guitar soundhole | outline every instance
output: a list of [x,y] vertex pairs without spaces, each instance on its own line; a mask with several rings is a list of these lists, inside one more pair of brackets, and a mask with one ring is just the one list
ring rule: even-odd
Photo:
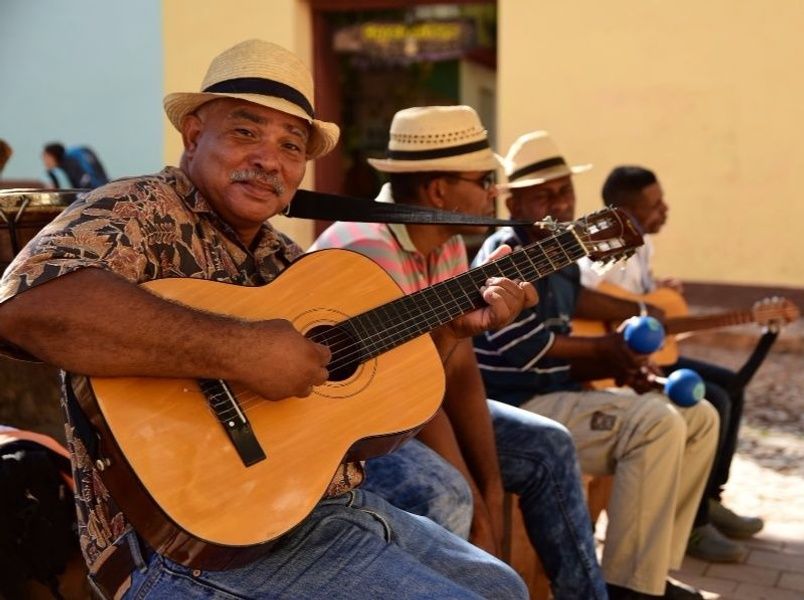
[[326,325],[319,325],[307,332],[306,337],[329,348],[333,354],[328,366],[329,372],[329,381],[340,382],[353,376],[362,362],[362,347],[357,339],[342,327]]

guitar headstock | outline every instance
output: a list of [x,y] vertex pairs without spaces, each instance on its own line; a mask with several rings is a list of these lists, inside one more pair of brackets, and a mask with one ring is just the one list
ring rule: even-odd
[[635,249],[644,243],[643,237],[639,228],[628,213],[616,207],[609,207],[588,214],[568,224],[573,229],[580,239],[590,259],[600,262],[609,263],[630,257],[634,253]]
[[800,316],[800,312],[797,306],[791,301],[782,297],[770,297],[756,302],[752,308],[752,314],[755,322],[774,331],[778,331],[782,326],[797,320]]

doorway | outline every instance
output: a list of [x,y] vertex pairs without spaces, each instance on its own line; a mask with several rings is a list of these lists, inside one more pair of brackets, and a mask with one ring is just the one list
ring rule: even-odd
[[[496,2],[404,2],[393,0],[358,2],[351,0],[312,0],[314,35],[314,74],[317,93],[316,101],[321,118],[339,123],[341,130],[341,141],[332,153],[316,162],[315,188],[320,191],[373,199],[384,180],[365,162],[368,157],[383,157],[387,146],[389,126],[395,111],[413,106],[468,104],[477,110],[488,131],[493,146],[495,137],[497,16]],[[323,223],[316,226],[316,234],[324,228]]]

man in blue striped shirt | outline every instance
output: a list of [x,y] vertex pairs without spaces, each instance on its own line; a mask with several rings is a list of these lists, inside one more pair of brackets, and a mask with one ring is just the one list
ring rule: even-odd
[[[629,350],[619,332],[599,337],[571,337],[571,320],[575,315],[609,321],[626,318],[641,312],[639,304],[581,288],[578,267],[574,264],[535,283],[539,296],[538,306],[524,310],[510,326],[475,337],[476,354],[489,397],[518,406],[561,422],[572,432],[583,471],[591,475],[614,475],[613,492],[607,509],[609,522],[602,564],[611,599],[703,598],[696,590],[667,580],[668,571],[681,565],[692,523],[712,462],[717,435],[717,413],[706,400],[691,408],[678,408],[657,392],[637,394],[631,389],[614,391],[585,391],[580,382],[608,377],[647,392],[647,359]],[[508,205],[512,218],[539,222],[549,215],[561,222],[574,217],[574,192],[571,175],[589,169],[589,165],[569,167],[546,132],[536,132],[519,137],[506,157]],[[515,249],[550,234],[536,226],[528,228],[502,228],[486,240],[474,262],[479,264],[504,243]]]

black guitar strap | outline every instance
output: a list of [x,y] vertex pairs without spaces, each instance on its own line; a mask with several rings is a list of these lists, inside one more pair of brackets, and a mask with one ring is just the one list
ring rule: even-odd
[[287,217],[336,221],[431,224],[457,224],[499,226],[532,225],[530,221],[517,221],[478,216],[402,204],[388,203],[347,196],[304,190],[298,190],[285,213]]

